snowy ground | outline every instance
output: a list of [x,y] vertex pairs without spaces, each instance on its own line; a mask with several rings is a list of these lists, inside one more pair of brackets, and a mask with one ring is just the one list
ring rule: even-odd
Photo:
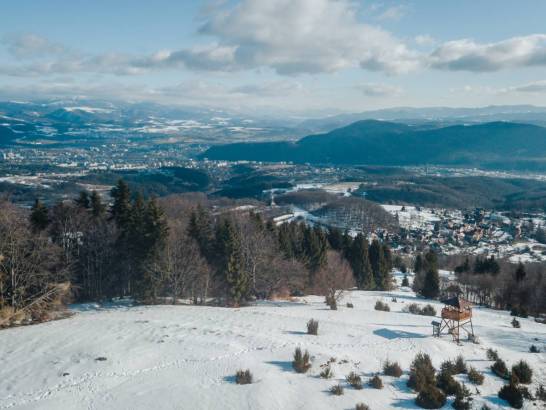
[[[512,328],[509,314],[480,308],[475,310],[475,329],[481,344],[465,343],[459,347],[446,335],[439,339],[431,337],[431,318],[403,313],[402,307],[417,300],[410,291],[399,290],[391,293],[353,291],[347,294],[338,311],[327,310],[322,297],[306,297],[297,302],[260,303],[256,306],[239,309],[185,306],[109,307],[79,306],[74,316],[69,319],[0,331],[0,409],[344,409],[352,409],[358,401],[366,403],[373,409],[414,408],[414,396],[405,385],[408,367],[417,352],[428,352],[436,366],[443,360],[463,354],[469,364],[486,373],[485,384],[479,387],[482,396],[475,399],[475,409],[486,403],[492,408],[499,408],[504,404],[496,397],[502,381],[490,373],[485,351],[490,347],[497,349],[510,366],[521,358],[527,360],[534,369],[534,382],[530,388],[534,392],[539,382],[546,385],[546,353],[528,354],[529,345],[536,344],[545,352],[546,326],[521,318],[521,330]],[[383,377],[385,388],[378,391],[368,387],[358,391],[346,386],[344,396],[332,396],[327,390],[339,381],[345,386],[344,378],[352,369],[367,379],[379,370],[386,359],[399,361],[406,373],[400,380]],[[291,367],[292,353],[297,346],[309,349],[314,364],[308,374],[296,374]],[[234,384],[233,375],[238,368],[249,368],[255,376],[255,384],[243,386]],[[336,358],[334,380],[324,380],[318,377],[321,367],[331,356]],[[306,322],[312,318],[319,320],[319,336],[305,335]],[[392,312],[378,312],[372,308],[378,298],[388,302]],[[345,308],[345,302],[353,302],[354,309]],[[540,408],[527,402],[526,408]],[[398,303],[390,302],[393,295],[397,297]]]

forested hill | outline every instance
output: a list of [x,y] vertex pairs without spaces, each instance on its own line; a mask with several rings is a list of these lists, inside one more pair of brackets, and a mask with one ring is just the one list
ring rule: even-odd
[[505,160],[537,161],[546,156],[546,128],[533,125],[505,122],[494,122],[468,126],[460,125],[434,129],[420,129],[402,124],[372,120],[363,120],[325,134],[307,136],[296,142],[248,143],[230,144],[212,147],[201,156],[211,159],[226,160],[286,161],[317,163],[391,165],[445,164],[460,165],[485,165]]

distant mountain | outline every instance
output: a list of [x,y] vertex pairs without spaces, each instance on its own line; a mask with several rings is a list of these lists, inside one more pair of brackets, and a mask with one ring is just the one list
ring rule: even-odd
[[13,132],[10,128],[3,126],[0,125],[0,146],[3,145],[13,142],[17,137],[17,134]]
[[372,120],[363,120],[324,134],[307,136],[294,143],[287,142],[265,143],[244,143],[213,146],[203,154],[205,158],[223,160],[249,160],[279,162],[288,161],[303,163],[358,164],[383,165],[418,165],[423,164],[468,165],[481,166],[493,162],[498,163],[504,160],[534,160],[546,158],[546,128],[533,125],[504,122],[496,122],[474,125],[459,125],[433,129],[424,129],[403,124]]
[[459,124],[474,124],[487,122],[504,121],[527,123],[546,127],[546,107],[540,107],[529,105],[511,105],[509,106],[492,106],[472,108],[432,107],[417,108],[413,107],[399,107],[354,113],[349,113],[305,120],[300,123],[299,127],[315,132],[325,132],[348,125],[361,120],[370,119],[405,123],[415,125],[427,123],[433,123],[445,126]]

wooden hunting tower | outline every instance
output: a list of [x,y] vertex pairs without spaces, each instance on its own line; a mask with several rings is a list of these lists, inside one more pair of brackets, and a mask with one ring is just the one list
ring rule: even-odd
[[439,336],[444,329],[448,328],[448,333],[452,335],[454,341],[458,343],[460,342],[460,333],[462,329],[467,333],[469,339],[474,340],[474,334],[472,320],[472,307],[471,303],[457,296],[441,301],[445,305],[441,312],[442,322],[441,322],[439,331],[437,335]]

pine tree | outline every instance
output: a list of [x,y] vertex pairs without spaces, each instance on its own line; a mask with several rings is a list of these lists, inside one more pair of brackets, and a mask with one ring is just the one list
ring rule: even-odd
[[131,193],[129,187],[123,180],[124,179],[119,179],[116,186],[111,190],[111,195],[114,200],[111,210],[111,214],[117,225],[121,228],[125,227],[129,223],[131,216]]
[[368,254],[368,243],[364,235],[358,234],[352,243],[351,249],[348,253],[348,259],[353,271],[357,285],[359,289],[374,289],[374,280]]
[[328,241],[331,248],[335,250],[342,250],[343,246],[343,235],[340,229],[333,227],[329,229],[328,234]]
[[435,253],[430,251],[425,255],[425,259],[427,263],[427,270],[425,274],[423,286],[421,293],[423,296],[429,299],[432,299],[436,297],[440,294],[440,277],[438,274],[438,262],[437,257]]
[[224,276],[227,287],[229,298],[234,305],[238,306],[245,301],[248,296],[250,287],[249,275],[244,271],[243,267],[242,254],[240,240],[237,231],[230,220],[226,219],[219,226],[217,230],[217,241],[222,260],[220,268]]
[[198,205],[196,210],[192,211],[188,227],[188,235],[196,241],[203,256],[209,263],[214,264],[214,236],[212,228],[212,221],[210,215],[206,209],[200,205]]
[[379,241],[376,239],[372,241],[372,242],[369,248],[369,258],[373,276],[374,283],[376,288],[381,289],[385,289],[386,280],[385,275],[386,270],[388,265],[385,259],[385,253],[382,246]]
[[515,272],[515,276],[516,280],[518,283],[523,281],[525,279],[526,275],[525,267],[524,266],[522,262],[520,262],[519,261],[518,266]]
[[30,220],[32,227],[35,231],[42,231],[49,225],[48,208],[38,199],[36,199],[34,204],[31,209]]
[[89,195],[87,191],[80,191],[78,198],[74,200],[75,204],[80,208],[85,209],[89,209],[90,207],[90,199]]
[[96,218],[100,217],[103,215],[105,211],[105,207],[102,202],[101,198],[97,191],[93,190],[90,197],[90,201],[91,211],[92,215]]

